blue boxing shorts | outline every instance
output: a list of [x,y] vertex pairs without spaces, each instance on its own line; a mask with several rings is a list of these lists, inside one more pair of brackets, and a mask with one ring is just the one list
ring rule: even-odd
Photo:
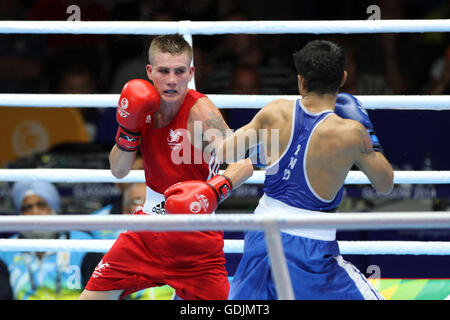
[[[294,293],[296,300],[380,300],[384,299],[358,269],[350,263],[344,260],[340,254],[337,241],[317,240],[281,232],[281,236]],[[271,272],[270,263],[263,231],[250,231],[245,234],[244,254],[232,280],[228,300],[274,300],[278,298]]]

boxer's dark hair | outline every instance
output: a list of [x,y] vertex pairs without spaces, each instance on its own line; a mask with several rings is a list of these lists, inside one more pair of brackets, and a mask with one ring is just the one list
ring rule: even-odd
[[344,50],[334,43],[330,41],[320,40],[315,40],[310,42],[300,50],[293,54],[294,62],[298,75],[301,75],[305,80],[305,87],[308,92],[315,92],[319,94],[331,93],[336,94],[341,84],[343,78],[345,66],[345,55]]

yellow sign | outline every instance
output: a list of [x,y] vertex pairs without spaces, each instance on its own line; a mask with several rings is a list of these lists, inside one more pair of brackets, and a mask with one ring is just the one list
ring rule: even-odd
[[65,143],[86,143],[89,141],[88,136],[83,118],[79,110],[74,108],[30,108],[0,107],[0,135],[1,139],[0,158],[0,163],[3,164],[22,157],[32,156],[34,154],[44,152],[55,146]]

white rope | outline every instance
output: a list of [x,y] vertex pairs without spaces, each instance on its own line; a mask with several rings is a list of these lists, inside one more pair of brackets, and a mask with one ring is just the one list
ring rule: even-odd
[[[356,255],[450,255],[450,242],[438,241],[338,241],[341,254]],[[0,251],[4,252],[17,251],[55,251],[78,252],[96,252],[103,253],[108,251],[111,247],[115,240],[82,239],[0,239]],[[244,246],[244,240],[238,240],[224,239],[224,253],[242,253]]]
[[170,21],[61,21],[0,21],[0,33],[29,34],[122,34],[151,35],[177,33],[182,29],[186,32],[193,35],[206,35],[235,33],[262,34],[325,34],[358,33],[385,33],[446,32],[450,31],[450,20],[446,19],[399,20],[332,20],[310,21],[191,21],[174,22]]
[[[4,93],[0,95],[0,106],[7,107],[72,107],[82,108],[93,107],[99,108],[116,107],[120,94],[12,94]],[[404,110],[450,110],[450,95],[356,95],[366,109],[376,110],[381,109]],[[243,108],[258,109],[270,102],[277,99],[283,99],[294,100],[302,97],[297,95],[237,95],[211,94],[207,96],[221,109],[228,109]]]
[[[269,231],[276,235],[278,230],[296,228],[328,228],[351,229],[382,229],[441,228],[450,228],[450,217],[447,213],[425,212],[411,212],[405,213],[391,212],[374,214],[364,213],[320,215],[311,214],[305,215],[267,214],[260,215],[246,214],[188,215],[181,214],[160,216],[152,215],[127,216],[123,215],[111,216],[83,216],[77,215],[55,216],[0,216],[0,231],[39,230],[52,230],[56,231],[71,230],[120,229],[135,230],[260,230]],[[282,244],[269,237],[268,239],[269,257],[278,298],[287,300],[294,299],[292,287],[289,278],[280,273],[287,268],[285,261],[278,257],[284,257]]]
[[157,215],[116,215],[102,216],[80,215],[34,216],[30,215],[20,216],[0,216],[0,231],[43,230],[63,231],[68,230],[152,230],[156,231],[193,230],[261,230],[274,226],[279,229],[292,229],[296,228],[317,229],[325,229],[329,228],[346,230],[413,229],[441,229],[450,228],[450,214],[443,212],[389,212],[369,213],[358,212],[360,213],[347,213],[320,215],[312,214],[296,215],[280,213],[270,213],[259,215],[244,213],[206,215],[178,214],[161,216]]
[[[40,180],[58,183],[128,183],[145,182],[145,175],[143,170],[131,170],[127,176],[121,179],[115,178],[109,169],[54,169],[39,168],[35,169],[0,169],[0,181],[21,181]],[[394,171],[394,184],[450,184],[450,171]],[[345,181],[346,185],[355,184],[370,184],[370,182],[365,174],[359,171],[350,171]],[[265,170],[256,170],[253,174],[245,183],[250,184],[264,184]],[[219,173],[224,173],[221,169]]]
[[438,241],[338,241],[341,254],[375,255],[450,255],[450,242]]

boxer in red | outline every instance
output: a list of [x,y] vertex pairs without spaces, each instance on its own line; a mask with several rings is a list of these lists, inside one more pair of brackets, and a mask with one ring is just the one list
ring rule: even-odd
[[[115,145],[110,154],[111,171],[116,178],[123,178],[130,172],[139,147],[142,155],[147,188],[145,205],[137,209],[135,214],[174,214],[178,213],[213,214],[219,203],[224,200],[253,173],[253,166],[249,160],[228,166],[222,175],[218,175],[219,163],[212,152],[208,152],[209,142],[204,132],[211,129],[225,135],[228,128],[217,107],[204,95],[187,87],[194,74],[192,63],[192,48],[180,34],[157,36],[152,42],[149,49],[149,63],[146,67],[148,78],[154,83],[139,79],[130,80],[122,90],[117,109],[117,120],[119,124]],[[96,268],[79,299],[120,299],[134,292],[145,288],[167,284],[175,289],[177,296],[183,299],[227,299],[229,288],[223,249],[223,231],[160,232],[142,231],[136,232],[128,231],[121,234],[112,247],[104,256]]]

